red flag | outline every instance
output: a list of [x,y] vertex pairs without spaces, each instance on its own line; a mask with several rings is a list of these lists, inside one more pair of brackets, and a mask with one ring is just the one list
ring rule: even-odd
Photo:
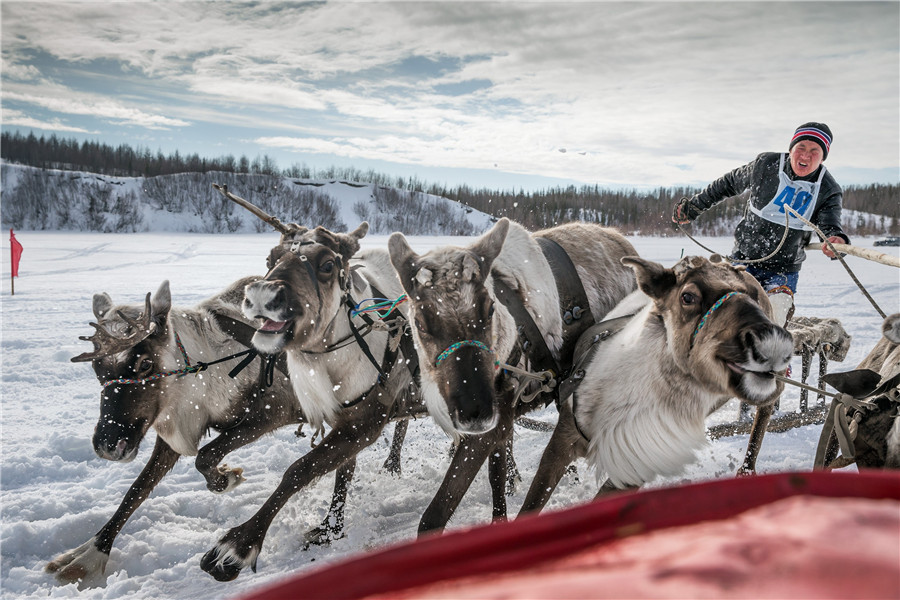
[[18,277],[18,268],[20,259],[23,249],[22,245],[16,239],[12,229],[10,229],[11,262],[11,277]]

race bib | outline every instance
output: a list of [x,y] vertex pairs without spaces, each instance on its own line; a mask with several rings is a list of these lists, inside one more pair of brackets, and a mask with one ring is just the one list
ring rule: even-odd
[[750,207],[751,212],[768,221],[784,225],[786,212],[788,216],[788,225],[791,229],[812,231],[812,227],[804,223],[799,219],[785,210],[785,204],[798,213],[805,219],[811,221],[816,207],[820,186],[826,170],[824,165],[821,166],[820,176],[815,182],[791,180],[789,176],[784,172],[784,163],[785,155],[782,153],[779,164],[779,186],[775,195],[765,206],[759,209],[752,205]]

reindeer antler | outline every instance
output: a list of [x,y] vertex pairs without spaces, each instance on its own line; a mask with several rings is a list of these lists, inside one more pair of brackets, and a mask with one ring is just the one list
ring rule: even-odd
[[73,362],[86,362],[132,348],[156,331],[156,323],[151,323],[151,293],[146,295],[144,312],[135,320],[128,317],[121,310],[117,311],[118,316],[129,325],[128,335],[120,337],[115,336],[102,326],[93,322],[88,323],[96,330],[94,336],[79,336],[80,340],[93,342],[94,348],[93,352],[86,352],[70,359]]
[[243,207],[262,220],[267,223],[280,233],[284,235],[289,235],[294,232],[291,228],[283,223],[277,218],[270,215],[258,207],[247,201],[229,192],[226,185],[219,185],[214,183],[212,186],[230,200]]

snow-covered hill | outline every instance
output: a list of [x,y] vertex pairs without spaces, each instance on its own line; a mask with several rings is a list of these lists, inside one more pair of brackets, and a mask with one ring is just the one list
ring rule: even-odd
[[412,235],[472,235],[484,231],[492,221],[488,215],[442,197],[370,184],[336,180],[307,180],[269,175],[220,172],[188,173],[150,177],[113,177],[91,173],[42,169],[3,162],[0,166],[2,185],[2,226],[18,229],[117,232],[163,232],[230,233],[267,231],[268,226],[215,191],[212,183],[227,185],[228,189],[285,222],[296,222],[309,226],[321,225],[340,231],[352,229],[362,221],[369,221],[372,234],[385,234],[399,230]]

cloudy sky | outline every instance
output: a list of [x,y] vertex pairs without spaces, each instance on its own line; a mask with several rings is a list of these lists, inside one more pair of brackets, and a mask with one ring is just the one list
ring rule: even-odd
[[804,121],[827,122],[836,137],[827,164],[841,184],[900,181],[900,2],[623,2],[536,3],[530,2],[208,3],[192,2],[49,3],[2,0],[2,130],[87,139],[211,157],[270,155],[280,165],[351,166],[438,183],[515,188],[574,183],[639,186],[703,185],[763,151],[786,150],[793,130]]

